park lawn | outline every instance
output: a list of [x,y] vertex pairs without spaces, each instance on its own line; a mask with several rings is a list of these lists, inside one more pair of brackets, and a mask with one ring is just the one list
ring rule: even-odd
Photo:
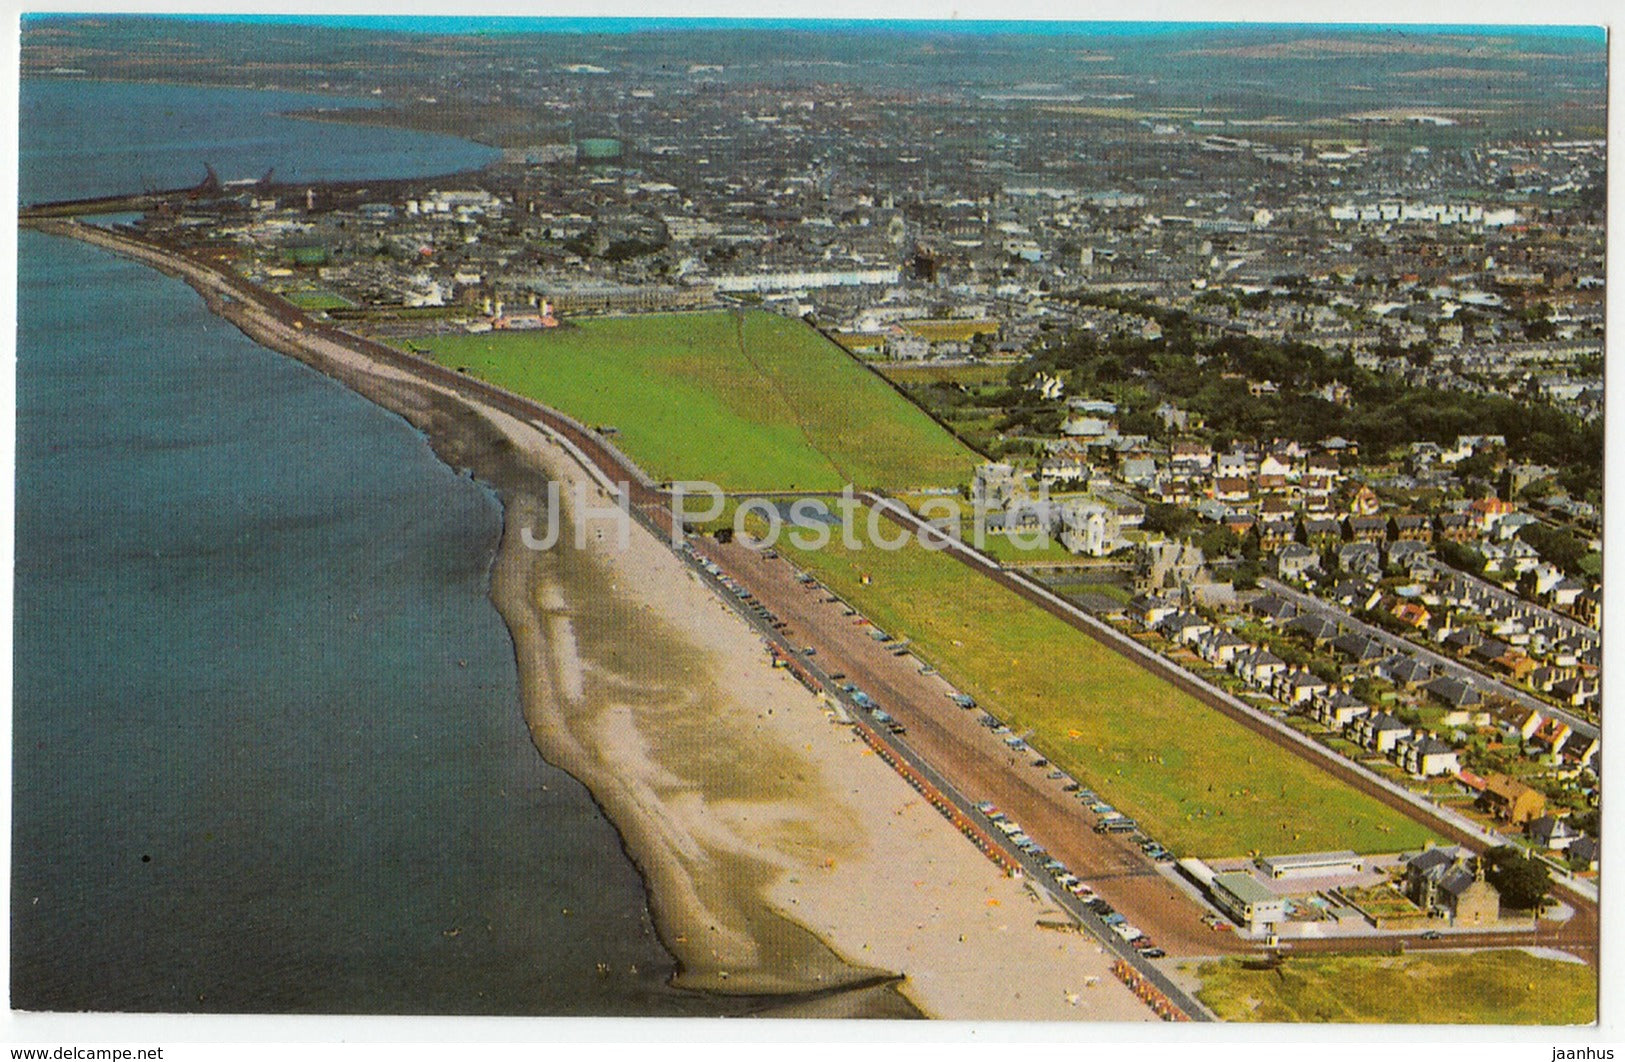
[[[1003,534],[987,533],[979,550],[1002,564],[1017,566],[1037,564],[1076,564],[1080,562],[1080,557],[1069,552],[1058,542],[1046,535],[1037,538],[1038,548],[1023,549],[1016,539]],[[1020,541],[1030,541],[1028,537]]]
[[1442,952],[1396,956],[1339,956],[1287,958],[1277,970],[1247,970],[1235,959],[1201,965],[1202,986],[1197,997],[1223,1021],[1347,1023],[1528,1024],[1577,1025],[1596,1021],[1598,985],[1594,971],[1582,964],[1536,957],[1518,949],[1487,952]]
[[837,490],[849,483],[859,488],[903,489],[926,486],[956,486],[968,480],[977,457],[915,406],[804,323],[753,310],[584,319],[557,330],[418,337],[414,343],[440,361],[560,409],[592,425],[614,425],[619,431],[617,443],[656,480],[710,481],[728,490]]
[[[1008,590],[968,570],[956,560],[913,543],[900,550],[844,550],[838,536],[821,551],[807,552],[782,539],[780,547],[886,631],[911,638],[951,681],[977,698],[1016,732],[1032,731],[1030,742],[1043,754],[1131,815],[1154,837],[1181,854],[1206,857],[1345,849],[1374,854],[1416,847],[1432,836],[1424,827],[1242,726]],[[901,530],[883,522],[880,533],[893,539]],[[865,510],[856,536],[867,543]]]

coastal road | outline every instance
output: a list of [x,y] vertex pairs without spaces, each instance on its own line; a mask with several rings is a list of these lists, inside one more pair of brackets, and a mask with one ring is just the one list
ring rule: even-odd
[[[959,708],[949,699],[953,689],[935,675],[921,675],[917,659],[867,635],[871,629],[820,586],[801,583],[793,566],[746,545],[696,537],[690,544],[698,557],[710,560],[789,626],[783,631],[772,628],[720,585],[716,589],[773,644],[799,657],[800,664],[845,701],[847,713],[929,781],[986,834],[1025,875],[1113,955],[1128,962],[1191,1017],[1205,1021],[1206,1010],[1138,952],[1110,931],[1083,901],[1054,884],[1048,871],[999,833],[973,807],[977,801],[992,800],[1079,877],[1173,955],[1252,950],[1230,934],[1214,934],[1200,923],[1197,909],[1154,870],[1144,856],[1121,838],[1092,834],[1083,807],[1042,769],[1027,766],[1032,754],[1017,761],[999,739],[973,721],[983,713]],[[902,739],[867,721],[867,715],[839,690],[826,668],[860,688],[907,728]]]
[[817,650],[806,662],[841,673],[907,727],[906,744],[973,801],[992,801],[1053,855],[1171,954],[1199,955],[1250,948],[1229,934],[1215,934],[1200,922],[1200,911],[1162,877],[1128,837],[1093,833],[1094,818],[1074,795],[1062,789],[1066,779],[1049,778],[1052,768],[1031,766],[1037,754],[1027,748],[1018,754],[1005,745],[1003,738],[979,723],[983,710],[959,708],[950,697],[956,691],[937,674],[921,674],[921,661],[911,653],[896,655],[896,644],[878,642],[861,616],[847,616],[848,607],[820,585],[803,584],[789,561],[769,558],[747,545],[695,539],[695,548],[713,559],[790,626],[786,638],[792,648]]
[[1599,730],[1595,724],[1486,675],[1430,648],[1357,619],[1340,607],[1269,578],[1262,578],[1259,583],[1269,591],[1291,602],[1301,610],[1313,613],[1338,624],[1343,628],[1370,637],[1391,650],[1414,656],[1428,664],[1435,674],[1454,678],[1467,684],[1480,694],[1504,697],[1523,707],[1547,717],[1557,717],[1588,739],[1598,736]]

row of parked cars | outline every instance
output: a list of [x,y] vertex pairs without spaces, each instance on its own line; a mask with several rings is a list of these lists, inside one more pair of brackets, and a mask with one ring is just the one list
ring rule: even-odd
[[1088,885],[1071,872],[1064,863],[1050,855],[1021,829],[1019,824],[1001,811],[991,802],[984,801],[975,805],[976,809],[989,823],[1040,864],[1058,886],[1078,897],[1118,936],[1148,958],[1162,958],[1167,954],[1141,931],[1131,925]]
[[1076,791],[1077,798],[1087,806],[1089,810],[1097,816],[1094,832],[1104,834],[1133,834],[1132,839],[1147,857],[1159,862],[1172,862],[1175,858],[1174,853],[1158,842],[1141,832],[1137,822],[1108,804],[1090,789],[1081,788]]
[[846,694],[854,705],[867,713],[878,724],[894,734],[901,735],[906,733],[906,727],[888,713],[869,695],[853,683],[847,682],[840,687],[841,691]]
[[782,631],[787,630],[788,624],[755,598],[753,594],[726,573],[714,562],[698,554],[688,543],[683,543],[679,550],[693,558],[700,567],[715,579],[730,593],[740,600],[748,611],[774,629]]

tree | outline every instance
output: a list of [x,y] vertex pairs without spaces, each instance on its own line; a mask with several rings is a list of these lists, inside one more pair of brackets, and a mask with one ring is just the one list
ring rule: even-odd
[[1537,523],[1527,525],[1519,530],[1518,537],[1535,549],[1543,559],[1572,575],[1580,572],[1580,562],[1589,554],[1589,547],[1576,536],[1566,530]]
[[1141,526],[1148,532],[1158,532],[1173,537],[1180,537],[1196,524],[1197,518],[1194,514],[1179,506],[1153,501],[1147,504]]
[[1503,905],[1515,909],[1528,910],[1537,908],[1545,898],[1550,888],[1550,872],[1545,864],[1526,855],[1515,846],[1508,845],[1495,848],[1485,854],[1485,879],[1499,891]]

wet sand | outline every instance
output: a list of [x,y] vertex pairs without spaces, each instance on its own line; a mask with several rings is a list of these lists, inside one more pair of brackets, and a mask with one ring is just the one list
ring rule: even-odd
[[633,523],[623,549],[614,526],[587,523],[586,548],[576,549],[574,506],[554,548],[531,550],[521,531],[543,529],[548,482],[560,483],[567,499],[583,483],[589,507],[606,508],[611,502],[566,452],[535,427],[449,389],[373,359],[331,338],[309,335],[235,296],[207,268],[96,230],[42,222],[38,227],[109,247],[188,281],[215,311],[261,343],[315,366],[422,429],[441,459],[494,485],[504,505],[505,534],[491,574],[491,596],[513,635],[525,716],[539,753],[581,780],[600,803],[647,882],[656,928],[680,966],[678,986],[750,1000],[749,1012],[791,1016],[1144,1021],[1152,1015],[1109,973],[1109,961],[1087,936],[1037,925],[1046,905],[1024,883],[1006,878],[845,727],[834,726],[816,697],[770,664],[759,636],[695,577],[665,543]]

